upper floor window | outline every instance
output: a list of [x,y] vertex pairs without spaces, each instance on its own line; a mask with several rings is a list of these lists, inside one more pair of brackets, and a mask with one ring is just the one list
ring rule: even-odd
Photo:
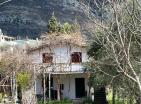
[[42,55],[43,63],[52,63],[53,61],[53,54],[51,53],[43,53]]
[[71,62],[74,63],[78,63],[82,62],[82,53],[80,52],[73,52],[71,55]]

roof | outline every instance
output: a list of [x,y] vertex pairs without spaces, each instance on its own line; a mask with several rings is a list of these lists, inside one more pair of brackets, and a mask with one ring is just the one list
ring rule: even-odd
[[8,39],[13,39],[14,40],[16,38],[8,36],[2,34],[1,36],[0,34],[0,38],[1,37]]
[[79,46],[85,46],[86,44],[85,40],[82,36],[80,32],[74,32],[76,33],[66,34],[60,33],[48,34],[46,33],[41,36],[42,41],[43,39],[44,44],[53,44],[53,45],[62,43],[66,43],[75,44]]
[[15,38],[13,37],[8,36],[3,34],[1,28],[0,31],[0,38],[6,39],[15,40]]
[[33,48],[29,48],[28,51],[32,51],[44,48],[50,46],[52,46],[60,44],[70,44],[82,47],[86,47],[87,46],[86,43],[85,39],[83,38],[80,32],[74,32],[76,33],[67,34],[55,33],[51,34],[45,33],[41,35],[41,44],[38,46]]

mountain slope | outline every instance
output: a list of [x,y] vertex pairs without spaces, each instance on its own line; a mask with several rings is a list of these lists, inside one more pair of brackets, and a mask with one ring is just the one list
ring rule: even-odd
[[[47,31],[47,25],[48,19],[52,16],[50,15],[54,12],[56,17],[57,17],[60,22],[74,22],[77,17],[79,23],[83,26],[84,22],[88,24],[89,20],[87,17],[87,11],[89,8],[87,4],[86,6],[88,0],[12,0],[0,6],[0,27],[4,32],[4,33],[9,35],[12,36],[17,36],[24,37],[29,36],[27,37],[33,38],[37,37],[42,33],[46,31]],[[0,2],[4,1],[5,0],[1,0]]]

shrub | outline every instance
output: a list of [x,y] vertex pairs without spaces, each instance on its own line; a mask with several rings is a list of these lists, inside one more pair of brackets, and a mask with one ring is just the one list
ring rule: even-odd
[[92,101],[90,97],[85,97],[83,101],[83,104],[92,104]]
[[3,93],[0,93],[0,103],[2,101],[3,97]]
[[22,73],[18,73],[17,76],[17,81],[19,85],[22,89],[24,89],[29,86],[31,74],[30,74],[27,72],[20,72]]

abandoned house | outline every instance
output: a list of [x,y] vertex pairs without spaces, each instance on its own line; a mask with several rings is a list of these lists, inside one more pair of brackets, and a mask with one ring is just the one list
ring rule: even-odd
[[72,99],[79,99],[84,97],[88,95],[89,90],[88,81],[88,73],[85,73],[83,68],[83,64],[88,61],[87,60],[86,43],[86,42],[82,37],[80,33],[79,33],[72,34],[68,34],[70,35],[63,34],[59,35],[57,34],[45,35],[41,36],[42,44],[36,47],[28,49],[28,53],[32,60],[32,62],[34,66],[34,70],[36,74],[35,87],[35,91],[37,98],[44,97],[44,98],[55,99],[67,98]]
[[[27,53],[30,58],[32,61],[32,68],[34,71],[34,91],[32,96],[35,94],[38,99],[42,98],[45,99],[53,99],[51,100],[57,99],[59,100],[63,98],[68,98],[73,100],[78,99],[84,98],[85,96],[89,95],[89,87],[88,85],[89,73],[84,72],[84,68],[83,67],[84,63],[88,61],[88,58],[86,49],[87,45],[85,40],[82,36],[81,33],[77,32],[79,33],[69,34],[47,34],[42,35],[40,40],[27,40],[29,41],[18,40],[9,42],[15,45],[10,46],[14,48],[14,46],[19,47],[26,47]],[[29,92],[31,91],[29,88]],[[28,45],[29,47],[26,46]]]

